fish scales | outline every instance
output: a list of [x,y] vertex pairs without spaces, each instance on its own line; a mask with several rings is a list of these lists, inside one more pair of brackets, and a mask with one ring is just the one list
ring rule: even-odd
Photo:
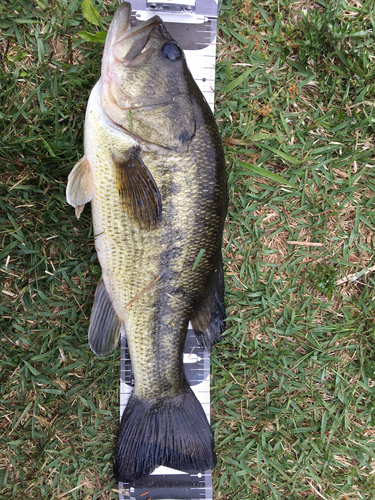
[[[171,372],[171,384],[180,381],[176,375],[181,369],[181,358],[175,354],[176,344],[181,352],[185,341],[179,330],[185,330],[192,310],[191,297],[201,294],[205,286],[204,269],[208,275],[212,274],[212,261],[221,239],[213,237],[223,214],[211,214],[213,200],[206,194],[216,186],[211,170],[203,167],[212,164],[211,151],[205,147],[208,131],[203,127],[192,142],[189,152],[184,155],[171,156],[169,152],[164,156],[159,153],[146,153],[143,158],[162,192],[164,185],[170,196],[163,198],[163,222],[157,230],[143,234],[122,210],[113,175],[107,174],[113,170],[112,152],[119,147],[116,129],[113,141],[108,143],[108,135],[103,136],[98,126],[102,121],[97,113],[89,108],[86,126],[92,133],[86,134],[87,150],[95,143],[101,146],[99,151],[88,155],[95,184],[101,187],[99,196],[92,199],[94,226],[96,247],[100,256],[104,282],[120,317],[124,318],[133,368],[138,390],[152,398],[157,396],[156,391],[163,391],[162,375]],[[126,305],[157,276],[161,279],[126,312]],[[195,274],[190,271],[201,248],[206,250]],[[166,333],[164,326],[172,321],[181,325]],[[152,363],[143,363],[151,354],[154,359]],[[150,378],[150,364],[157,372]],[[205,211],[204,201],[211,208]],[[199,282],[196,277],[198,273],[202,276]],[[139,363],[146,368],[142,373]],[[166,369],[178,363],[173,370]],[[161,383],[155,388],[155,380]],[[108,148],[102,148],[107,141]]]
[[[182,357],[188,322],[197,316],[195,332],[209,345],[221,333],[224,323],[222,298],[223,292],[221,250],[223,225],[226,212],[227,189],[221,140],[210,110],[188,70],[181,51],[157,16],[144,24],[144,28],[133,32],[129,22],[130,5],[125,3],[118,10],[109,31],[103,58],[102,76],[90,95],[85,122],[85,156],[71,172],[66,196],[79,215],[85,202],[91,201],[96,248],[102,271],[90,322],[89,339],[91,347],[99,355],[109,353],[116,345],[121,324],[125,326],[135,383],[133,394],[124,413],[115,452],[115,474],[118,479],[128,481],[149,473],[158,465],[168,465],[183,470],[212,468],[215,464],[212,435],[203,411],[188,385],[183,370]],[[203,255],[194,271],[193,266],[201,249]],[[150,79],[150,64],[154,74]]]

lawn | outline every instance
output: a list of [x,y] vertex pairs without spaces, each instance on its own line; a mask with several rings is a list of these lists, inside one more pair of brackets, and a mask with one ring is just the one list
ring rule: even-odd
[[[299,1],[257,2],[223,1],[219,23],[215,114],[225,147],[230,198],[224,245],[228,321],[226,333],[212,353],[212,421],[219,462],[213,473],[215,500],[296,499],[375,499],[375,262],[374,255],[375,233],[375,84],[374,1],[325,2]],[[99,360],[87,345],[88,320],[100,271],[94,247],[90,211],[86,209],[78,221],[65,198],[67,175],[82,154],[83,122],[87,97],[99,74],[102,44],[82,40],[78,31],[93,33],[107,29],[116,6],[100,0],[93,1],[101,15],[102,26],[89,23],[82,15],[81,2],[66,0],[0,0],[0,339],[0,499],[115,499],[117,486],[112,477],[112,455],[118,427],[119,351]]]

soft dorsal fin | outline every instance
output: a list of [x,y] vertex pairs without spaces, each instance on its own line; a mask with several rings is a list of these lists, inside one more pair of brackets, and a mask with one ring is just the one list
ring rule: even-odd
[[92,200],[94,189],[92,181],[90,165],[85,155],[77,163],[69,174],[66,194],[67,202],[75,208],[75,213],[78,220],[85,204]]
[[154,179],[151,173],[143,162],[135,148],[132,148],[125,153],[113,155],[115,170],[116,187],[117,187],[122,207],[129,217],[138,223],[141,228],[151,230],[156,228],[161,220],[162,212],[162,204],[161,195]]
[[221,254],[208,292],[205,298],[197,309],[193,314],[191,318],[191,324],[199,342],[207,351],[210,351],[213,344],[221,340],[221,335],[225,329],[225,322],[226,314],[224,300],[224,288],[223,265]]
[[95,295],[93,308],[92,309],[88,334],[88,341],[92,351],[99,356],[104,356],[111,353],[117,345],[122,324],[113,307],[112,302],[107,292],[102,277],[98,284]]

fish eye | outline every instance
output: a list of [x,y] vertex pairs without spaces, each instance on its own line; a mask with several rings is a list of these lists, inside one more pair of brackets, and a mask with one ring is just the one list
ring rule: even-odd
[[176,61],[181,59],[182,57],[182,52],[179,46],[174,42],[167,42],[162,46],[161,50],[162,54],[165,59],[169,59],[171,61]]

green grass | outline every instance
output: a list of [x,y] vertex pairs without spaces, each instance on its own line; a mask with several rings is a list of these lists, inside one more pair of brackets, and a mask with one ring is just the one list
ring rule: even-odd
[[[374,118],[375,68],[368,55],[374,56],[373,29],[373,4],[365,3],[362,8],[320,3],[319,11],[302,13],[299,3],[253,3],[248,2],[224,3],[217,68],[217,116],[226,147],[230,190],[230,205],[225,240],[228,312],[229,316],[227,335],[213,353],[213,423],[219,455],[219,464],[214,483],[215,499],[316,499],[375,498],[374,341],[374,274],[367,271],[374,264]],[[253,164],[284,177],[294,188],[249,173],[243,162]],[[363,33],[329,45],[328,22],[335,33],[345,25],[349,33]]]
[[0,498],[56,499],[61,498],[116,498],[117,483],[112,478],[112,456],[118,421],[118,397],[119,357],[117,352],[101,361],[91,353],[87,343],[87,327],[96,284],[100,273],[95,253],[88,209],[78,222],[65,199],[66,176],[82,153],[83,119],[89,92],[97,79],[102,47],[86,45],[75,33],[85,25],[78,2],[56,2],[53,7],[42,8],[35,3],[27,2],[16,12],[19,2],[1,2],[2,51],[0,85],[0,182],[0,278],[1,282],[0,411]]
[[[375,412],[374,408],[375,378],[374,271],[375,129],[374,2],[293,3],[287,0],[260,3],[254,2],[224,1],[219,26],[216,95],[216,116],[224,142],[228,169],[230,204],[224,244],[228,327],[222,343],[215,347],[212,357],[212,421],[219,459],[214,474],[214,499],[375,499]],[[99,361],[87,346],[87,330],[94,292],[100,273],[93,243],[90,213],[86,208],[78,222],[65,199],[66,176],[82,154],[83,120],[88,95],[98,76],[102,45],[85,42],[77,33],[101,31],[84,19],[79,1],[24,2],[0,0],[0,315],[0,499],[117,498],[116,485],[111,476],[112,455],[118,423],[119,351]],[[105,30],[116,6],[96,2]],[[306,11],[311,6],[322,14]]]

